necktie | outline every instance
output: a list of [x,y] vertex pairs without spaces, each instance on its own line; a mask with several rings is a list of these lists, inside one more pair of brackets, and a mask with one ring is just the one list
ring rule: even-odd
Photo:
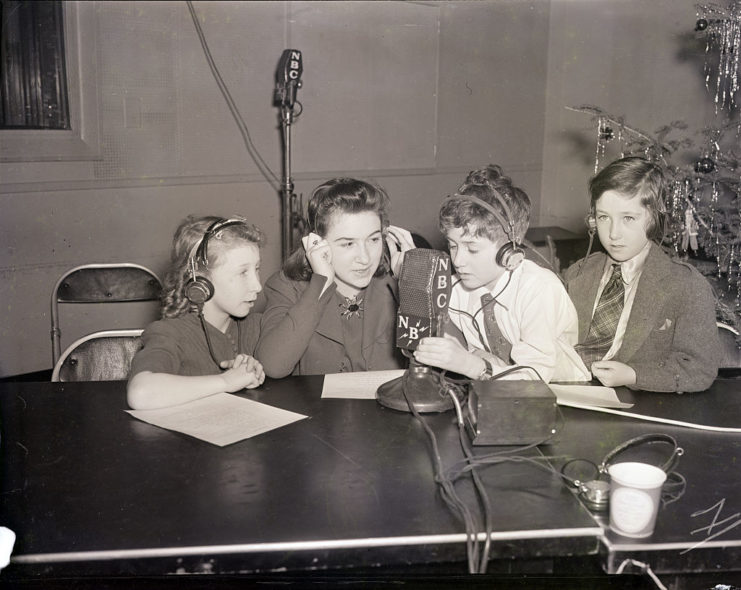
[[503,335],[496,321],[494,311],[495,304],[492,296],[489,292],[481,296],[482,312],[485,328],[486,336],[492,353],[507,363],[511,363],[511,355],[512,345]]
[[611,347],[619,320],[623,310],[624,300],[624,287],[620,264],[612,264],[612,274],[602,293],[594,313],[587,336],[584,342],[576,345],[575,349],[581,356],[587,367],[597,360],[601,360]]

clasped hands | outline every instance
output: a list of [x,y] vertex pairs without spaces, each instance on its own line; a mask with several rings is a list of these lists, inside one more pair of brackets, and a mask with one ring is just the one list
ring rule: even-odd
[[239,354],[232,360],[222,361],[219,366],[225,370],[221,375],[227,387],[225,391],[231,393],[245,388],[249,389],[258,387],[264,382],[265,376],[261,363],[251,356],[246,354]]

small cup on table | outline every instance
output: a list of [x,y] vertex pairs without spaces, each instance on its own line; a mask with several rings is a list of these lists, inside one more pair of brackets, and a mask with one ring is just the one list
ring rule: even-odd
[[618,534],[628,537],[640,538],[647,537],[653,534],[661,497],[662,487],[667,475],[661,468],[648,464],[636,462],[625,462],[612,465],[607,469],[611,478],[609,520],[611,529]]

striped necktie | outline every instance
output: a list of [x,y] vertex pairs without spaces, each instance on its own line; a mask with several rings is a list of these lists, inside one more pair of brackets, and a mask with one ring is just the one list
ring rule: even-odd
[[[487,340],[489,344],[490,351],[502,360],[511,364],[511,357],[512,345],[505,337],[501,331],[496,320],[494,310],[496,304],[493,297],[490,293],[485,293],[481,297],[482,312]],[[482,339],[482,344],[485,344]]]
[[574,347],[588,368],[592,362],[600,360],[604,357],[612,345],[619,320],[623,310],[625,293],[620,264],[612,264],[612,274],[602,293],[598,304],[594,312],[586,339]]

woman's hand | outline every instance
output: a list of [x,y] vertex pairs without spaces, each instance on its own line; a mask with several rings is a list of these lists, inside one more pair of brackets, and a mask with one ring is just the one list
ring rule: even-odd
[[261,363],[251,356],[244,354],[239,354],[233,360],[223,361],[219,364],[226,371],[221,375],[227,386],[226,392],[234,392],[244,388],[249,389],[257,387],[264,382],[265,376]]
[[403,253],[416,247],[411,234],[408,230],[395,226],[389,224],[385,236],[390,254],[391,271],[394,276],[398,277],[401,271],[403,259]]
[[601,382],[603,386],[614,387],[635,384],[637,378],[634,369],[628,365],[617,361],[598,361],[591,364],[591,369],[593,376]]
[[306,252],[306,257],[311,267],[313,273],[328,277],[328,283],[334,280],[334,269],[332,265],[332,253],[328,242],[317,234],[313,232],[302,238],[302,243]]

